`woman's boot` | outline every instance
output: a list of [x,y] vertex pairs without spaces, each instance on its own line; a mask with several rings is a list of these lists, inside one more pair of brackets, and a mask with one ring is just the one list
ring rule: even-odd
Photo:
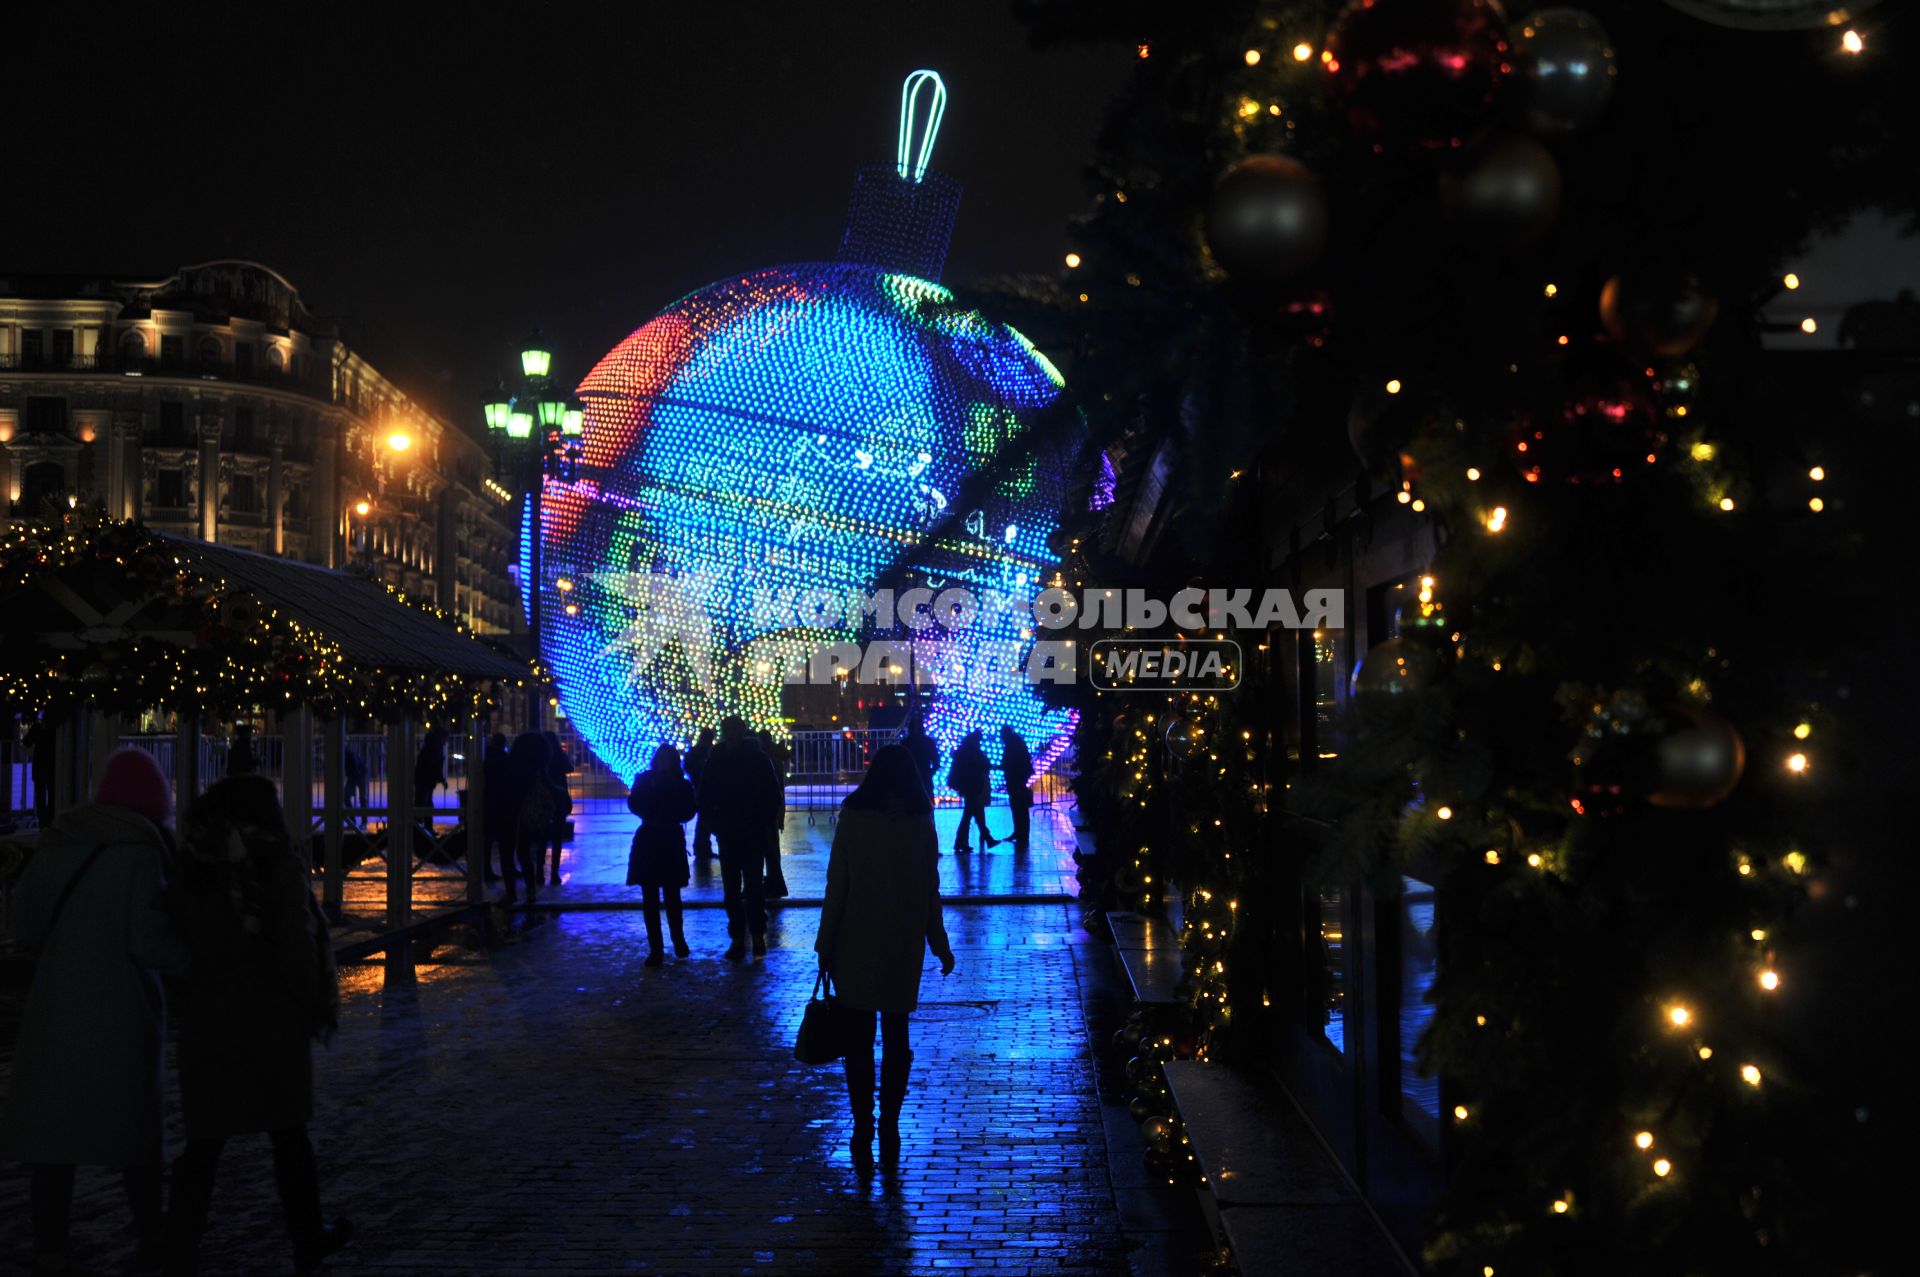
[[644,916],[649,946],[649,954],[643,964],[648,967],[660,967],[664,960],[659,916],[657,907],[650,901],[646,905]]
[[850,1141],[850,1151],[853,1168],[862,1176],[870,1176],[874,1170],[873,1145],[875,1132],[874,1117],[874,1062],[871,1056],[857,1056],[849,1054],[843,1061],[854,1126]]
[[890,1170],[898,1167],[900,1150],[899,1117],[907,1089],[907,1083],[913,1054],[909,1052],[885,1054],[880,1071],[880,1123],[879,1130],[880,1160],[883,1167]]
[[320,1202],[318,1174],[312,1145],[303,1128],[291,1128],[271,1133],[273,1167],[294,1252],[296,1273],[302,1276],[316,1272],[326,1258],[345,1245],[352,1236],[352,1224],[344,1219],[324,1224]]

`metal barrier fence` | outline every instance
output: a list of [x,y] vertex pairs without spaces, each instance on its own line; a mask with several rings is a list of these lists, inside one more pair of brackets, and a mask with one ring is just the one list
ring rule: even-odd
[[[384,814],[387,804],[387,735],[358,733],[345,736],[344,772],[346,785],[343,800],[350,823],[359,824],[369,815]],[[435,811],[458,810],[468,773],[469,746],[467,734],[449,734],[441,770],[448,780],[445,787],[437,788],[432,799]],[[178,737],[172,734],[121,736],[118,746],[136,748],[151,754],[169,778],[176,775]],[[199,773],[207,784],[228,774],[232,759],[231,738],[200,738]],[[279,735],[254,736],[255,772],[280,784],[284,774],[284,741]],[[310,804],[317,813],[323,804],[324,738],[316,732],[312,740],[313,755],[308,769],[315,788]]]

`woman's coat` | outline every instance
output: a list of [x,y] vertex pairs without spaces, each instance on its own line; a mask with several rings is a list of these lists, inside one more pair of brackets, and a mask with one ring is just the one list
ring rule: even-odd
[[951,954],[938,892],[937,842],[931,815],[897,816],[870,809],[843,809],[831,850],[825,899],[814,949],[827,958],[832,980],[842,1002],[852,1008],[890,1013],[910,1012],[916,1008],[925,955],[929,950],[943,959]]
[[313,901],[306,867],[283,845],[256,854],[265,906],[258,931],[247,929],[221,875],[197,874],[186,864],[173,896],[174,912],[194,962],[183,1002],[178,1058],[183,1115],[188,1138],[221,1137],[280,1130],[307,1124],[313,1112],[312,1041],[332,992],[325,923]]
[[[189,957],[163,905],[171,847],[158,826],[125,808],[88,804],[62,814],[40,844],[15,891],[14,925],[20,942],[41,948],[18,1039],[8,1105],[0,1130],[0,1149],[6,1157],[32,1164],[143,1166],[162,1162],[164,998],[160,976],[186,976]],[[96,846],[104,847],[75,885],[57,921],[51,915],[59,894]]]
[[670,772],[650,770],[638,775],[628,797],[629,810],[642,819],[631,846],[627,881],[629,885],[684,888],[690,880],[683,825],[697,813],[695,788],[677,768]]

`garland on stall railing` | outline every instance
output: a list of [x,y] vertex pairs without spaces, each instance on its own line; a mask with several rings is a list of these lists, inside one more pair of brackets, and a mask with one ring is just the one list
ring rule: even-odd
[[[0,646],[0,701],[13,710],[64,719],[86,705],[129,716],[156,709],[226,718],[304,705],[325,717],[366,716],[389,722],[409,718],[429,723],[458,721],[491,706],[492,684],[443,674],[349,665],[334,640],[176,555],[167,544],[137,524],[114,521],[82,508],[55,522],[21,525],[0,538],[0,606],[11,616],[51,616],[55,604],[43,586],[64,586],[82,596],[145,603],[124,623],[83,624],[76,616],[64,631],[79,643],[56,646],[29,625],[10,625]],[[447,615],[387,587],[394,600],[452,624]]]

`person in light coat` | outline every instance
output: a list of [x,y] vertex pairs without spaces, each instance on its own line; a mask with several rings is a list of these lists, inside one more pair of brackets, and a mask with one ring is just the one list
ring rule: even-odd
[[853,1164],[863,1176],[873,1169],[874,1029],[878,1019],[883,1045],[880,1073],[880,1143],[882,1164],[890,1171],[898,1165],[900,1146],[899,1120],[910,1073],[909,1014],[916,1009],[925,951],[939,958],[943,975],[954,970],[954,958],[944,925],[938,886],[937,843],[930,800],[919,763],[905,747],[893,744],[877,752],[862,784],[845,800],[830,854],[826,891],[815,947],[821,967],[835,987],[848,1031],[844,1064],[854,1126],[850,1147]]
[[0,1153],[29,1165],[35,1273],[61,1273],[72,1269],[68,1224],[77,1166],[120,1168],[136,1228],[135,1270],[150,1270],[158,1263],[162,1223],[164,976],[185,977],[190,957],[163,905],[172,858],[170,783],[149,754],[126,748],[108,758],[91,803],[62,813],[43,838],[15,891],[14,926],[20,944],[38,948],[38,961],[21,1024],[8,1103],[0,1127]]

